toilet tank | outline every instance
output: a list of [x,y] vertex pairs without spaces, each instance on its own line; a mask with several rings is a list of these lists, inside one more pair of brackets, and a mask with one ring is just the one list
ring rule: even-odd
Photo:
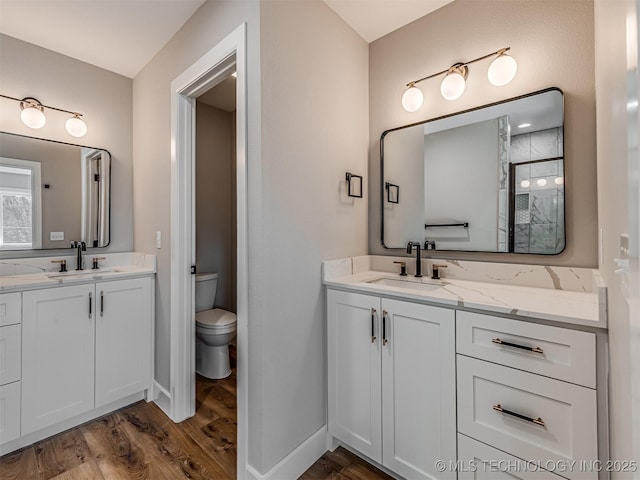
[[213,308],[216,294],[218,275],[215,273],[197,273],[195,281],[195,302],[196,306],[195,311],[198,312],[211,309]]

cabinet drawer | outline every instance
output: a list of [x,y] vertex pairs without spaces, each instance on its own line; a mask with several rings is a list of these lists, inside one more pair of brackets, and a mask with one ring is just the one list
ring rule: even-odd
[[12,325],[0,327],[0,385],[2,385],[20,380],[21,362],[21,325]]
[[[596,391],[568,383],[458,355],[457,383],[458,387],[458,426],[459,432],[523,459],[542,462],[551,461],[592,461],[597,459],[597,424]],[[567,473],[568,478],[579,473],[581,479],[596,478],[597,474],[592,475],[585,472]],[[542,424],[533,423],[538,419]],[[495,408],[503,408],[501,412]]]
[[21,323],[21,294],[18,292],[12,293],[0,294],[0,326],[17,324]]
[[458,480],[563,480],[560,476],[542,469],[535,469],[536,465],[503,452],[466,436],[458,434],[458,452],[459,464]]
[[465,312],[457,312],[457,352],[462,354],[592,388],[596,388],[596,365],[595,334],[492,316]]
[[5,443],[20,437],[20,382],[14,382],[0,387],[0,444]]

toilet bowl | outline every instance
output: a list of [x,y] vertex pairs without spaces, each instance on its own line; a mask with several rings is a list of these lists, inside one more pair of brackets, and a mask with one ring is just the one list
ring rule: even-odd
[[231,373],[228,344],[235,337],[237,323],[236,314],[225,310],[213,307],[217,285],[217,274],[213,273],[196,274],[196,372],[209,379],[219,379],[227,377]]

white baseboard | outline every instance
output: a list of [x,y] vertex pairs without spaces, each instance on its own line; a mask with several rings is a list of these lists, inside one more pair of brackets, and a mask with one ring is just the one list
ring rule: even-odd
[[170,412],[171,410],[171,396],[169,392],[156,381],[154,379],[153,386],[153,392],[151,400],[163,411],[168,418],[171,418]]
[[306,440],[270,470],[266,474],[261,474],[248,464],[247,468],[247,480],[290,480],[297,479],[327,451],[327,429],[326,425],[317,431]]

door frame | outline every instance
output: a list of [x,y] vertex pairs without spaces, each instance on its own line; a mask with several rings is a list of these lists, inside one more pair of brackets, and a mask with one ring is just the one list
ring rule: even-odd
[[190,273],[195,260],[195,99],[224,79],[235,70],[237,74],[236,93],[236,175],[237,197],[237,423],[237,479],[245,479],[248,462],[247,448],[248,434],[248,250],[247,127],[247,60],[246,23],[243,23],[172,81],[171,86],[171,250],[170,365],[170,402],[169,415],[175,423],[190,417],[195,414],[195,277]]

